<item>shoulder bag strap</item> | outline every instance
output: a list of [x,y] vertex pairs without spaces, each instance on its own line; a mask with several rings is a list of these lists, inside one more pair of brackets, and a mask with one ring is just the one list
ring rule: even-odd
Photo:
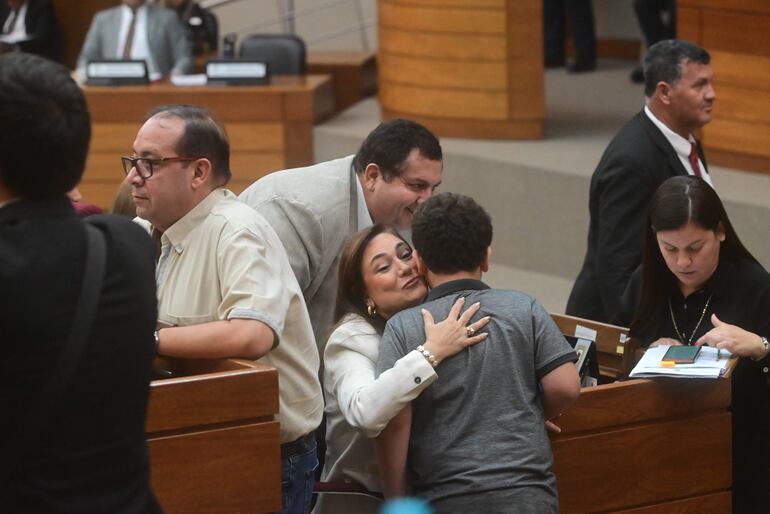
[[103,234],[95,227],[86,221],[87,242],[86,263],[79,299],[75,312],[72,328],[66,343],[61,352],[57,367],[52,372],[50,378],[40,391],[32,407],[24,414],[15,434],[6,441],[6,447],[0,467],[0,484],[4,484],[18,466],[25,452],[36,444],[56,402],[60,398],[80,360],[83,350],[90,335],[101,291],[106,261],[106,247]]

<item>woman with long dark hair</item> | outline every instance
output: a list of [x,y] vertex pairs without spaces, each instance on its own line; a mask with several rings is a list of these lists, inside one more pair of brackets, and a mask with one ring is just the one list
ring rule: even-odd
[[702,179],[691,176],[677,176],[666,181],[658,188],[650,204],[645,236],[642,266],[634,274],[624,295],[617,324],[630,325],[630,334],[640,339],[644,345],[710,345],[727,350],[740,359],[732,373],[733,467],[733,513],[766,513],[770,502],[770,348],[767,338],[770,334],[770,275],[741,243],[716,192]]
[[[489,321],[488,316],[470,324],[469,320],[479,308],[478,304],[470,305],[462,314],[463,302],[456,302],[446,320],[436,324],[427,311],[423,311],[427,339],[420,347],[396,362],[395,366],[375,379],[375,369],[378,356],[380,339],[387,320],[399,311],[419,304],[427,294],[427,285],[417,273],[411,247],[394,229],[377,224],[356,234],[343,250],[339,264],[336,315],[337,325],[330,336],[324,352],[324,388],[327,422],[327,450],[321,481],[355,483],[373,491],[381,491],[373,440],[395,415],[438,377],[434,369],[439,362],[484,339],[486,333],[478,333]],[[321,497],[315,508],[314,513],[335,513],[378,512],[378,505],[355,498]]]

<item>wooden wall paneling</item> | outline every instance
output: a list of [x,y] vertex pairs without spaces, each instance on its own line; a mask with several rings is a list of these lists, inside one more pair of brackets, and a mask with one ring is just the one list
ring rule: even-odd
[[416,57],[383,53],[380,59],[381,63],[380,80],[402,85],[411,85],[420,87],[425,84],[429,84],[433,87],[452,89],[464,89],[498,91],[504,92],[509,84],[504,61],[448,59]]
[[226,126],[226,130],[232,147],[236,148],[240,151],[282,151],[285,147],[285,143],[282,137],[282,132],[283,124],[270,122],[269,123],[247,122],[229,122]]
[[719,71],[714,78],[717,95],[716,109],[719,110],[722,99],[722,88],[726,85],[746,89],[770,91],[770,57],[766,57],[733,52],[724,52],[718,50],[710,52],[714,69]]
[[728,492],[720,492],[665,503],[619,511],[615,514],[724,514],[730,512],[732,508],[731,499],[731,494]]
[[[740,153],[765,159],[770,158],[770,124],[763,124],[751,123],[743,121],[717,118],[708,125],[705,139],[706,153],[708,157],[708,149],[713,148],[728,151],[740,150]],[[709,159],[710,164],[713,159]]]
[[[730,433],[731,421],[728,411],[690,419],[676,420],[626,428],[617,431],[579,436],[579,444],[570,444],[569,438],[553,441],[554,470],[558,478],[560,513],[606,512],[632,505],[641,505],[679,499],[685,490],[690,495],[700,495],[725,490],[731,486],[731,439],[725,435]],[[591,456],[602,455],[601,459]],[[688,473],[681,473],[684,467]]]
[[768,82],[770,55],[770,3],[763,0],[684,0],[679,3],[679,20],[680,36],[689,38],[702,45],[711,52],[713,57],[714,80],[717,97],[714,120],[703,129],[703,140],[709,164],[731,167],[770,174],[770,148],[766,145],[770,137],[770,120],[767,116],[770,105],[770,89]]
[[632,380],[583,389],[575,404],[559,419],[561,434],[550,434],[560,498],[560,513],[613,512],[635,512],[647,514],[679,512],[724,512],[714,507],[693,511],[713,497],[718,507],[730,504],[731,466],[731,419],[729,409],[731,398],[731,381],[727,379],[710,380],[672,379]]
[[276,512],[280,507],[280,427],[274,416],[278,411],[278,374],[276,369],[250,361],[222,360],[187,361],[182,359],[158,358],[155,365],[174,372],[175,378],[152,381],[146,427],[150,455],[152,486],[163,509],[169,514],[195,512],[217,513],[246,512],[257,513]]
[[[715,84],[717,99],[714,108],[714,121],[733,120],[740,121],[751,124],[765,125],[770,118],[770,89],[761,90],[736,87],[727,85]],[[758,84],[759,87],[767,87],[769,84]]]
[[508,104],[507,94],[503,91],[495,92],[472,90],[439,89],[409,85],[393,84],[382,85],[380,94],[382,103],[392,109],[404,113],[459,120],[479,120],[502,121],[507,120]]
[[708,157],[709,163],[735,169],[766,173],[770,170],[770,159],[732,151],[721,150],[717,148],[708,148]]
[[[264,366],[255,374],[252,369],[203,374],[193,377],[182,377],[156,381],[153,385],[152,395],[148,407],[146,430],[154,434],[205,425],[221,425],[249,419],[255,422],[273,421],[273,413],[278,412],[278,370]],[[257,391],[261,394],[242,395],[243,391]]]
[[727,409],[730,403],[731,393],[729,379],[709,380],[663,378],[652,380],[632,380],[603,385],[598,388],[584,388],[580,397],[558,423],[565,434],[576,434],[606,428],[620,429],[624,426],[693,415],[704,412],[716,412]]
[[439,135],[455,137],[506,138],[543,138],[543,120],[544,116],[542,50],[531,52],[531,42],[541,39],[541,8],[538,0],[516,1],[510,0],[479,2],[457,0],[449,3],[439,3],[432,0],[401,1],[395,0],[380,0],[379,5],[379,44],[380,101],[384,117],[407,116],[424,123]]
[[703,10],[702,15],[702,32],[701,37],[702,45],[710,51],[714,50],[759,55],[770,57],[770,11],[766,14],[754,13],[738,13],[713,10]]
[[285,152],[261,152],[239,151],[231,151],[231,156],[230,161],[233,181],[245,181],[249,183],[253,182],[270,172],[282,169],[287,166],[287,161]]
[[474,8],[475,3],[458,7],[449,6],[435,7],[423,7],[412,3],[402,4],[396,1],[380,0],[379,5],[379,22],[382,26],[417,32],[436,32],[462,34],[506,34],[505,17],[501,15],[501,8],[495,9]]
[[[506,0],[401,0],[402,3],[421,6],[438,7],[454,7],[477,8],[503,8],[505,4]],[[400,0],[396,0],[392,3],[398,3]]]
[[285,162],[283,167],[279,168],[268,168],[270,172],[286,168],[290,168],[306,166],[313,162],[313,123],[306,123],[296,122],[285,124],[283,133],[285,148]]
[[494,35],[480,34],[475,35],[471,44],[450,34],[422,32],[414,33],[402,29],[381,26],[379,28],[380,42],[379,47],[380,51],[379,60],[383,54],[395,54],[419,57],[455,59],[465,61],[487,60],[498,61],[506,60],[507,50],[505,45],[506,37],[501,34]]
[[513,120],[532,120],[544,122],[545,114],[544,83],[543,65],[544,61],[543,46],[532,42],[542,40],[542,2],[508,2],[506,16],[508,21],[507,40],[508,87],[509,97],[509,117]]
[[266,173],[290,166],[310,165],[313,160],[313,145],[312,132],[314,124],[334,112],[334,99],[330,77],[326,75],[275,76],[269,86],[233,87],[175,87],[166,83],[116,88],[83,87],[92,117],[93,139],[83,180],[79,186],[86,200],[105,209],[110,207],[124,175],[119,160],[120,156],[131,154],[134,139],[148,112],[156,106],[169,103],[187,103],[207,107],[225,126],[231,141],[230,161],[233,178],[229,186],[235,193],[239,192]]
[[680,4],[677,10],[677,36],[682,39],[698,43],[702,40],[701,33],[700,11],[697,9],[684,7]]
[[281,502],[280,491],[280,428],[278,422],[271,422],[231,428],[211,430],[181,435],[148,439],[152,468],[152,485],[166,514],[198,512],[214,513],[251,512],[274,512],[280,509]]
[[334,112],[338,113],[363,99],[376,93],[377,87],[377,76],[376,53],[372,51],[361,52],[347,51],[308,51],[307,72],[311,74],[331,74],[335,103]]
[[770,3],[765,0],[678,0],[678,7],[693,7],[701,9],[710,9],[752,12],[759,12],[770,13]]

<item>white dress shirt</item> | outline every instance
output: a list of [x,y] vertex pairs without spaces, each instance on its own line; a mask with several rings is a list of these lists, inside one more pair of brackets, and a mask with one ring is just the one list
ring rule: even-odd
[[[422,354],[414,350],[397,361],[392,369],[385,371],[375,381],[375,372],[379,349],[380,337],[367,320],[357,315],[348,314],[332,333],[326,345],[324,356],[324,391],[326,400],[327,430],[327,453],[321,480],[328,482],[355,482],[372,491],[381,491],[375,454],[374,439],[387,424],[406,404],[414,399],[437,378],[435,371]],[[334,498],[322,498],[313,513],[342,512],[332,507]]]
[[28,39],[28,35],[26,31],[26,24],[25,22],[27,10],[27,2],[24,2],[20,7],[12,28],[10,25],[14,17],[12,11],[6,20],[0,36],[0,42],[11,44],[14,44]]
[[123,51],[132,19],[135,14],[137,17],[131,49],[130,58],[137,60],[145,60],[147,63],[150,79],[155,80],[159,79],[161,76],[153,59],[148,40],[147,25],[147,4],[143,5],[137,8],[136,13],[124,3],[121,7],[121,24],[118,36],[117,59],[123,59]]
[[[643,110],[648,117],[660,130],[674,149],[678,157],[689,175],[695,175],[690,162],[689,157],[691,150],[692,144],[695,143],[695,139],[691,133],[688,140],[677,133],[673,131],[657,118],[646,105]],[[713,183],[711,178],[703,163],[699,157],[698,161],[703,179],[713,188]]]

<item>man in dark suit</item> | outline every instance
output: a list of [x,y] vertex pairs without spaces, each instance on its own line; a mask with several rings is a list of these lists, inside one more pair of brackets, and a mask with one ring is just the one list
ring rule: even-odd
[[630,275],[641,262],[643,232],[649,200],[659,185],[671,176],[688,174],[701,176],[710,183],[703,152],[692,134],[711,120],[715,94],[712,83],[713,74],[708,51],[686,41],[664,40],[650,47],[643,61],[646,102],[644,109],[628,122],[613,139],[604,153],[591,179],[589,203],[590,221],[585,261],[571,292],[566,310],[568,314],[603,322],[611,322]]
[[[153,243],[140,227],[123,217],[101,215],[90,218],[105,245],[103,280],[91,321],[73,333],[84,276],[95,268],[86,265],[93,248],[87,243],[90,229],[77,215],[67,195],[83,174],[90,136],[90,119],[83,94],[65,67],[34,55],[17,52],[0,57],[0,292],[0,487],[0,513],[113,513],[134,514],[160,512],[150,491],[148,454],[144,431],[151,367],[154,354],[153,333],[156,321]],[[60,375],[65,354],[69,359],[77,337],[84,337],[81,354],[70,359],[76,364],[65,381],[51,379]]]
[[36,54],[54,60],[60,60],[61,40],[60,29],[50,0],[3,0],[0,4],[0,53],[16,50]]

